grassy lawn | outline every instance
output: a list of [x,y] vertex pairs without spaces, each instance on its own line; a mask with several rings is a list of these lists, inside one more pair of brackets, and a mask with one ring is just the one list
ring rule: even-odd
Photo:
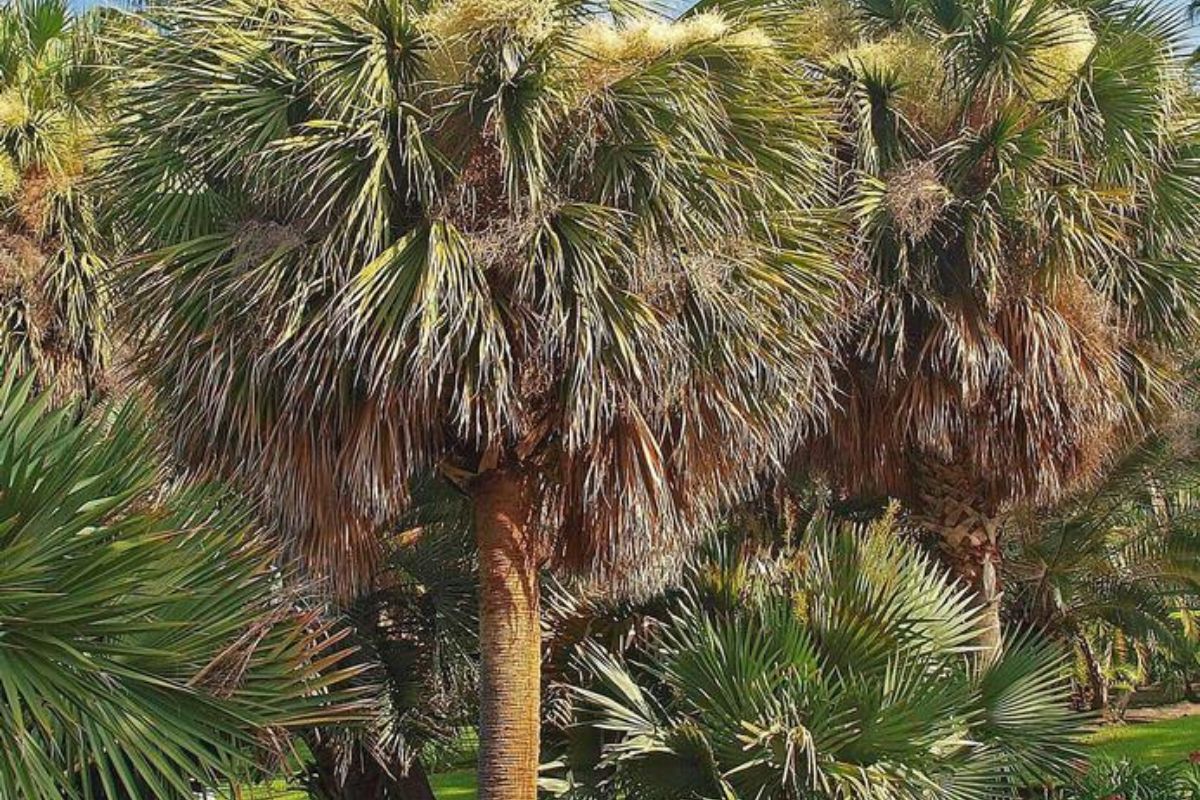
[[[1092,735],[1093,756],[1115,760],[1126,759],[1136,762],[1168,765],[1187,759],[1189,754],[1200,749],[1200,715],[1152,722],[1109,726]],[[476,800],[475,773],[473,769],[457,769],[452,771],[432,775],[430,780],[437,800]],[[269,786],[255,787],[244,790],[243,800],[308,800],[304,793],[287,789],[281,783]]]
[[[475,773],[473,769],[460,769],[449,772],[432,775],[430,781],[437,800],[474,800],[476,796],[476,788]],[[275,782],[271,784],[249,787],[242,789],[242,800],[308,800],[308,795],[302,791],[287,788],[283,782]],[[218,797],[222,800],[228,800],[228,792],[219,792]]]
[[474,769],[461,769],[431,776],[430,781],[435,794],[438,800],[473,800],[476,796],[476,783]]
[[1138,723],[1106,727],[1092,737],[1094,756],[1162,765],[1168,765],[1187,759],[1189,754],[1200,749],[1200,716],[1191,716],[1146,723]]
[[[284,782],[278,781],[270,784],[246,787],[241,790],[241,800],[308,800],[308,795],[302,791],[288,788]],[[228,792],[219,791],[217,797],[221,800],[227,800],[230,796]]]

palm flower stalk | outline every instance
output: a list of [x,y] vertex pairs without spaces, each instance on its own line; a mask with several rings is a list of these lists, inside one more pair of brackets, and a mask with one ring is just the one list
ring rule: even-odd
[[534,798],[539,746],[539,569],[550,564],[587,574],[614,590],[634,590],[668,573],[673,558],[723,504],[739,497],[825,407],[828,380],[818,331],[838,307],[841,277],[829,250],[827,116],[793,57],[750,19],[711,13],[673,24],[636,8],[562,0],[369,0],[359,3],[190,0],[147,9],[141,34],[124,37],[128,82],[112,150],[111,197],[122,236],[137,250],[127,292],[144,374],[153,386],[181,461],[228,477],[261,499],[292,549],[343,594],[371,583],[379,549],[377,532],[404,510],[413,478],[439,471],[472,498],[479,555],[481,653],[481,798]]

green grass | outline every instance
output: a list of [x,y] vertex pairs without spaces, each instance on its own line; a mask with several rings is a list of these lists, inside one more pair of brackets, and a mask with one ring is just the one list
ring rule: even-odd
[[[308,800],[308,796],[305,792],[287,787],[283,781],[275,781],[270,784],[244,787],[241,794],[242,800]],[[218,798],[225,800],[231,795],[226,791],[218,791]]]
[[[437,800],[476,800],[476,784],[474,769],[460,769],[430,776],[430,782]],[[303,791],[287,788],[283,781],[276,781],[271,784],[247,787],[242,790],[242,800],[309,800],[308,795]],[[223,800],[227,800],[229,793],[219,791],[217,796]]]
[[473,800],[476,796],[476,781],[474,769],[460,769],[431,776],[430,783],[438,800]]
[[1123,759],[1146,764],[1169,765],[1187,759],[1189,754],[1200,749],[1200,715],[1154,722],[1109,726],[1094,734],[1091,740],[1093,747],[1093,756],[1116,760]]

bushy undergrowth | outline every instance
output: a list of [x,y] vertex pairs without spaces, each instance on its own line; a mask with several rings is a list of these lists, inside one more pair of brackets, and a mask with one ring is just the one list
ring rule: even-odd
[[560,788],[574,800],[730,798],[888,800],[993,800],[1026,785],[1059,781],[1083,755],[1075,746],[1078,718],[1067,709],[1063,660],[1056,648],[1028,636],[1012,635],[1001,657],[983,656],[973,645],[981,623],[963,588],[881,525],[870,531],[815,526],[801,548],[749,558],[730,552],[697,565],[682,597],[659,614],[644,642],[623,652],[593,638],[579,646],[576,683],[568,689],[573,709],[560,761],[565,773]]
[[1060,794],[1058,800],[1200,800],[1200,767],[1196,764],[1181,763],[1172,767],[1139,764],[1124,760],[1120,761],[1099,761]]

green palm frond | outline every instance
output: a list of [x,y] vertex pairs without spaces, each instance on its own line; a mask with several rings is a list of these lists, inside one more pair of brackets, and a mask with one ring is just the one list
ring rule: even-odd
[[[575,749],[567,762],[582,797],[648,792],[651,797],[952,798],[956,800],[998,797],[1012,787],[1056,773],[1077,757],[1078,718],[1066,707],[1067,675],[1061,651],[1029,635],[1014,638],[1001,655],[974,656],[967,645],[975,636],[976,613],[938,567],[899,545],[891,531],[842,529],[822,524],[809,532],[808,544],[795,553],[792,578],[762,577],[759,591],[743,593],[741,602],[730,606],[707,594],[709,565],[698,563],[692,588],[649,641],[627,656],[591,640],[577,650],[578,682],[572,689],[576,729],[598,732],[597,766]],[[764,563],[752,562],[755,574],[772,575]]]
[[285,747],[287,730],[352,718],[360,712],[342,684],[355,671],[342,665],[347,654],[336,631],[318,618],[319,610],[302,610],[303,598],[278,592],[280,577],[271,551],[256,542],[251,519],[229,495],[207,488],[169,489],[138,408],[115,409],[94,421],[78,421],[74,408],[53,409],[49,395],[31,393],[32,379],[17,380],[10,373],[0,387],[0,550],[4,556],[0,572],[0,685],[4,690],[0,708],[0,795],[27,800],[132,796],[192,798],[195,786],[247,776],[265,753]]

